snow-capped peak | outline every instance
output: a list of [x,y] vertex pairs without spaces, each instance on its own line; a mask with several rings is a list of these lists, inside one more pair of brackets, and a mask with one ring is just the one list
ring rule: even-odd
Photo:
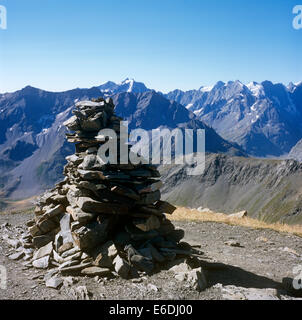
[[264,89],[262,85],[263,84],[260,84],[256,82],[251,82],[247,84],[247,88],[251,91],[254,96],[259,97],[264,95]]
[[202,88],[201,86],[199,90],[202,92],[210,92],[213,88],[215,86],[202,86]]

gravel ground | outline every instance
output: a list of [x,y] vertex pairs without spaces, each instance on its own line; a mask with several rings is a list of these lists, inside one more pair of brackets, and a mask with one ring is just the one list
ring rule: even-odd
[[[281,282],[284,277],[294,277],[293,268],[302,264],[302,238],[269,230],[258,230],[242,227],[209,222],[175,222],[176,227],[184,228],[186,235],[184,240],[193,245],[199,246],[204,253],[202,264],[208,283],[208,288],[202,292],[198,292],[190,287],[187,283],[179,281],[174,277],[174,273],[168,270],[164,270],[156,274],[133,281],[118,278],[108,279],[101,279],[77,277],[72,278],[74,282],[71,286],[63,285],[60,290],[47,288],[43,279],[45,272],[23,266],[22,261],[13,261],[8,259],[8,255],[14,252],[3,238],[5,228],[0,228],[0,265],[6,267],[7,273],[7,289],[0,288],[0,299],[37,300],[64,300],[76,299],[74,295],[74,288],[85,285],[90,293],[90,299],[95,300],[105,299],[116,300],[130,299],[135,300],[149,299],[200,300],[247,299],[252,288],[261,289],[257,291],[257,298],[261,297],[258,292],[264,293],[263,300],[271,297],[281,299],[292,299],[284,290]],[[30,214],[16,214],[12,215],[0,215],[0,224],[9,223],[12,231],[16,227],[22,230],[25,222],[30,218]]]

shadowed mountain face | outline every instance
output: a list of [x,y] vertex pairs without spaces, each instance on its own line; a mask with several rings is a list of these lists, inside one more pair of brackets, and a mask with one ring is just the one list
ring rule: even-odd
[[165,182],[164,187],[162,190],[165,199],[176,205],[195,208],[201,207],[210,209],[217,212],[233,213],[243,210],[247,210],[250,217],[257,218],[266,222],[282,222],[292,224],[302,224],[302,164],[292,160],[276,160],[247,158],[213,154],[207,154],[204,173],[196,176],[188,175],[187,172],[188,165],[165,165],[160,167],[160,171]]
[[227,140],[236,142],[251,155],[263,157],[274,156],[279,156],[288,153],[291,149],[302,137],[302,83],[295,85],[291,84],[287,87],[281,84],[273,84],[267,80],[260,84],[255,82],[245,85],[238,81],[233,82],[231,81],[227,83],[219,82],[213,87],[202,87],[198,90],[193,90],[185,92],[178,90],[169,93],[165,96],[172,101],[176,101],[195,113],[199,119],[215,129],[217,133]]
[[[79,100],[85,100],[99,97],[102,93],[99,88],[85,89],[79,89],[58,93],[48,92],[30,87],[26,87],[21,91],[0,95],[0,189],[3,196],[17,199],[36,195],[62,178],[62,174],[66,156],[73,153],[73,146],[65,142],[65,128],[62,123],[70,117],[74,103]],[[176,102],[172,103],[161,95],[153,91],[146,91],[142,93],[125,92],[113,95],[117,114],[129,121],[129,129],[138,128],[149,130],[161,127],[177,128],[175,127],[205,129],[207,137],[207,150],[211,152],[223,152],[240,155],[244,154],[239,147],[224,140],[212,129],[206,126],[200,121],[195,118],[194,114]],[[123,85],[133,88],[143,88],[139,85],[127,80]]]
[[77,89],[59,93],[49,92],[30,87],[27,87],[19,91],[12,93],[0,95],[0,185],[3,196],[12,194],[14,191],[17,198],[22,198],[33,195],[41,191],[45,186],[49,186],[61,176],[64,155],[71,153],[71,146],[64,144],[65,138],[65,128],[62,127],[62,123],[71,115],[71,107],[77,99],[89,99],[99,95],[99,91],[97,88],[87,89]]

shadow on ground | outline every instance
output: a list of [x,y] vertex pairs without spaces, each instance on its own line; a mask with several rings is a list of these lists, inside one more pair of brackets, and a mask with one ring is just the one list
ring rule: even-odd
[[282,284],[271,279],[245,270],[239,267],[234,266],[221,263],[217,263],[203,262],[202,266],[207,273],[207,277],[209,288],[220,282],[223,286],[232,285],[240,287],[249,288],[265,289],[268,288],[283,289]]

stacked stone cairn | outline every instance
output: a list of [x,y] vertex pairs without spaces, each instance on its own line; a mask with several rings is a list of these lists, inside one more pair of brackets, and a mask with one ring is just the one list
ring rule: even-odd
[[[33,267],[44,269],[54,268],[63,275],[68,273],[92,276],[119,276],[126,279],[159,271],[164,264],[190,252],[186,242],[180,242],[184,235],[183,230],[175,228],[171,222],[166,218],[166,214],[172,214],[176,208],[165,201],[161,201],[159,173],[155,166],[147,164],[112,164],[103,162],[98,156],[98,148],[107,141],[98,135],[99,131],[104,128],[113,129],[119,138],[121,119],[114,114],[114,105],[111,99],[100,98],[89,101],[78,102],[71,118],[63,124],[74,133],[67,133],[67,141],[75,143],[76,153],[66,158],[68,162],[64,169],[65,179],[39,198],[35,211],[35,218],[27,223],[31,243],[35,250],[31,262]],[[131,148],[128,146],[128,156]]]

